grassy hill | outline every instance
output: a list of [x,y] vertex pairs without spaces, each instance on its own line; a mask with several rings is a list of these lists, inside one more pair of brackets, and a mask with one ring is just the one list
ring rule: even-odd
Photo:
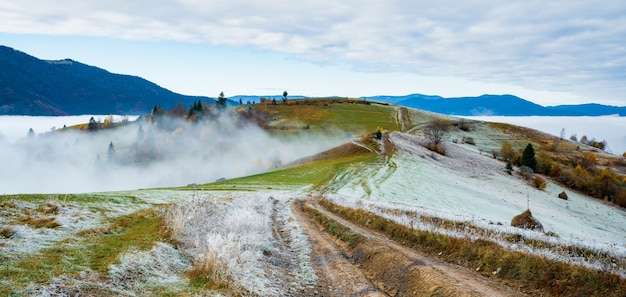
[[[318,239],[310,240],[313,232],[333,237],[338,243],[330,254],[349,254],[372,279],[369,285],[388,295],[413,295],[405,288],[384,278],[368,261],[382,254],[395,255],[392,242],[428,255],[429,259],[466,267],[482,282],[510,288],[512,294],[560,296],[623,296],[626,292],[626,212],[615,204],[583,194],[599,184],[616,187],[606,199],[618,204],[619,188],[624,186],[624,160],[595,148],[514,125],[474,122],[392,105],[346,98],[329,98],[258,104],[240,107],[236,112],[278,138],[296,141],[310,135],[350,136],[343,144],[263,173],[216,182],[195,184],[182,187],[116,192],[76,194],[0,195],[0,295],[86,294],[99,296],[130,295],[192,296],[205,294],[274,296],[285,295],[340,294],[326,289],[337,284],[324,275],[338,271],[321,269]],[[507,141],[518,155],[529,142],[535,147],[539,168],[551,169],[550,174],[536,174],[548,183],[543,190],[521,176],[517,166],[509,176],[499,151]],[[443,144],[445,155],[428,150],[427,129],[434,120],[448,124]],[[442,280],[416,287],[423,296],[463,294],[460,287]],[[544,231],[522,229],[510,226],[510,219],[528,207],[544,227]],[[389,242],[378,247],[359,234],[357,227],[382,233]],[[569,189],[560,173],[570,170],[585,174],[571,184],[585,188]],[[388,274],[405,266],[388,257],[385,263]],[[567,191],[570,200],[556,198],[560,191]]]

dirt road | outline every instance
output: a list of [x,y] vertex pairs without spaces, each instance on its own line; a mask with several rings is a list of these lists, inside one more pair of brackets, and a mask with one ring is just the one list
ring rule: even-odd
[[[485,278],[470,270],[433,259],[384,237],[372,231],[361,228],[346,221],[327,211],[313,200],[304,202],[300,201],[293,204],[293,212],[309,239],[312,247],[311,258],[318,277],[318,286],[312,294],[322,296],[526,296],[521,293]],[[351,248],[328,234],[303,211],[304,204],[314,208],[354,231],[363,235],[366,239]]]

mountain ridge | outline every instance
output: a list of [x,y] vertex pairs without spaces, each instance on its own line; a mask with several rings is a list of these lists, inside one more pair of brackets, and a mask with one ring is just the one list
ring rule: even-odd
[[[0,115],[50,115],[54,116],[88,114],[148,114],[152,107],[159,105],[169,109],[180,103],[189,106],[198,100],[213,102],[216,98],[201,96],[189,96],[176,93],[138,76],[112,73],[106,70],[70,59],[54,60],[42,60],[12,48],[0,45]],[[402,96],[391,96],[385,95],[361,97],[363,99],[390,103],[449,115],[468,116],[486,115],[503,116],[588,116],[615,115],[626,116],[626,107],[604,105],[595,103],[572,105],[543,106],[513,95],[493,95],[489,94],[473,97],[459,97],[447,98],[436,95],[411,94]],[[274,98],[279,100],[283,97],[279,95],[243,95],[231,96],[228,101],[230,105],[238,105],[240,99],[242,103],[259,102],[261,98]],[[289,96],[289,99],[307,99],[305,95]]]
[[71,59],[55,60],[41,60],[19,51],[5,46],[0,46],[0,114],[11,115],[75,115],[88,113],[101,114],[140,114],[147,113],[154,105],[160,105],[171,109],[178,101],[188,105],[198,100],[214,100],[208,97],[188,96],[175,93],[143,78],[136,76],[112,73],[103,69],[78,62]]
[[412,94],[401,96],[390,96],[382,95],[378,96],[362,97],[363,99],[387,102],[408,107],[421,109],[444,114],[463,116],[484,116],[488,115],[495,116],[590,116],[613,115],[617,114],[621,116],[626,116],[626,107],[612,106],[595,103],[572,105],[543,106],[510,94],[499,95],[485,94],[480,96],[468,97],[451,97],[447,98],[435,95]]

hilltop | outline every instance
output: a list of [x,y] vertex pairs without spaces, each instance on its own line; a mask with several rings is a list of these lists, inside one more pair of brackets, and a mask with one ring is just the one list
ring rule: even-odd
[[[626,212],[623,207],[626,161],[599,148],[512,125],[474,121],[386,103],[347,98],[314,98],[250,104],[219,113],[183,113],[178,120],[165,120],[161,114],[142,117],[140,134],[136,123],[70,135],[85,135],[94,143],[101,134],[111,138],[116,129],[125,129],[109,159],[121,158],[120,164],[98,163],[96,178],[110,184],[116,176],[128,181],[156,171],[158,158],[171,159],[180,167],[166,167],[165,180],[179,177],[196,168],[191,177],[212,170],[226,175],[228,168],[272,163],[272,167],[249,174],[216,179],[203,176],[187,186],[115,192],[63,194],[20,194],[0,196],[1,294],[68,295],[78,292],[97,296],[118,295],[329,296],[623,296],[626,292]],[[511,226],[512,217],[529,210],[544,229],[527,229]],[[527,144],[534,146],[537,170],[529,175],[521,165]],[[331,137],[333,145],[312,153],[303,150]],[[198,151],[179,151],[176,143],[194,144],[197,140]],[[303,143],[288,156],[282,149],[295,143]],[[64,130],[46,135],[46,140],[73,132]],[[126,175],[137,161],[142,170]],[[440,133],[442,141],[434,145],[432,136]],[[38,150],[29,150],[29,154],[42,157]],[[70,146],[64,141],[61,145],[67,151]],[[565,191],[568,200],[558,197]]]

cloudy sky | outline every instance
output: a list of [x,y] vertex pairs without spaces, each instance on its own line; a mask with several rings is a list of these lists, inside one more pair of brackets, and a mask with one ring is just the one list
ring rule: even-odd
[[485,94],[514,94],[543,105],[595,102],[626,106],[626,1],[532,0],[516,1],[478,0],[474,1],[370,0],[336,1],[237,0],[225,1],[179,0],[119,0],[97,1],[71,0],[0,0],[0,43],[42,59],[72,59],[117,73],[138,75],[176,92],[192,95],[217,96],[221,90],[228,96],[243,94],[282,94],[283,89],[293,94],[313,96],[336,95],[346,96],[397,95],[416,93],[450,96],[469,96]]

